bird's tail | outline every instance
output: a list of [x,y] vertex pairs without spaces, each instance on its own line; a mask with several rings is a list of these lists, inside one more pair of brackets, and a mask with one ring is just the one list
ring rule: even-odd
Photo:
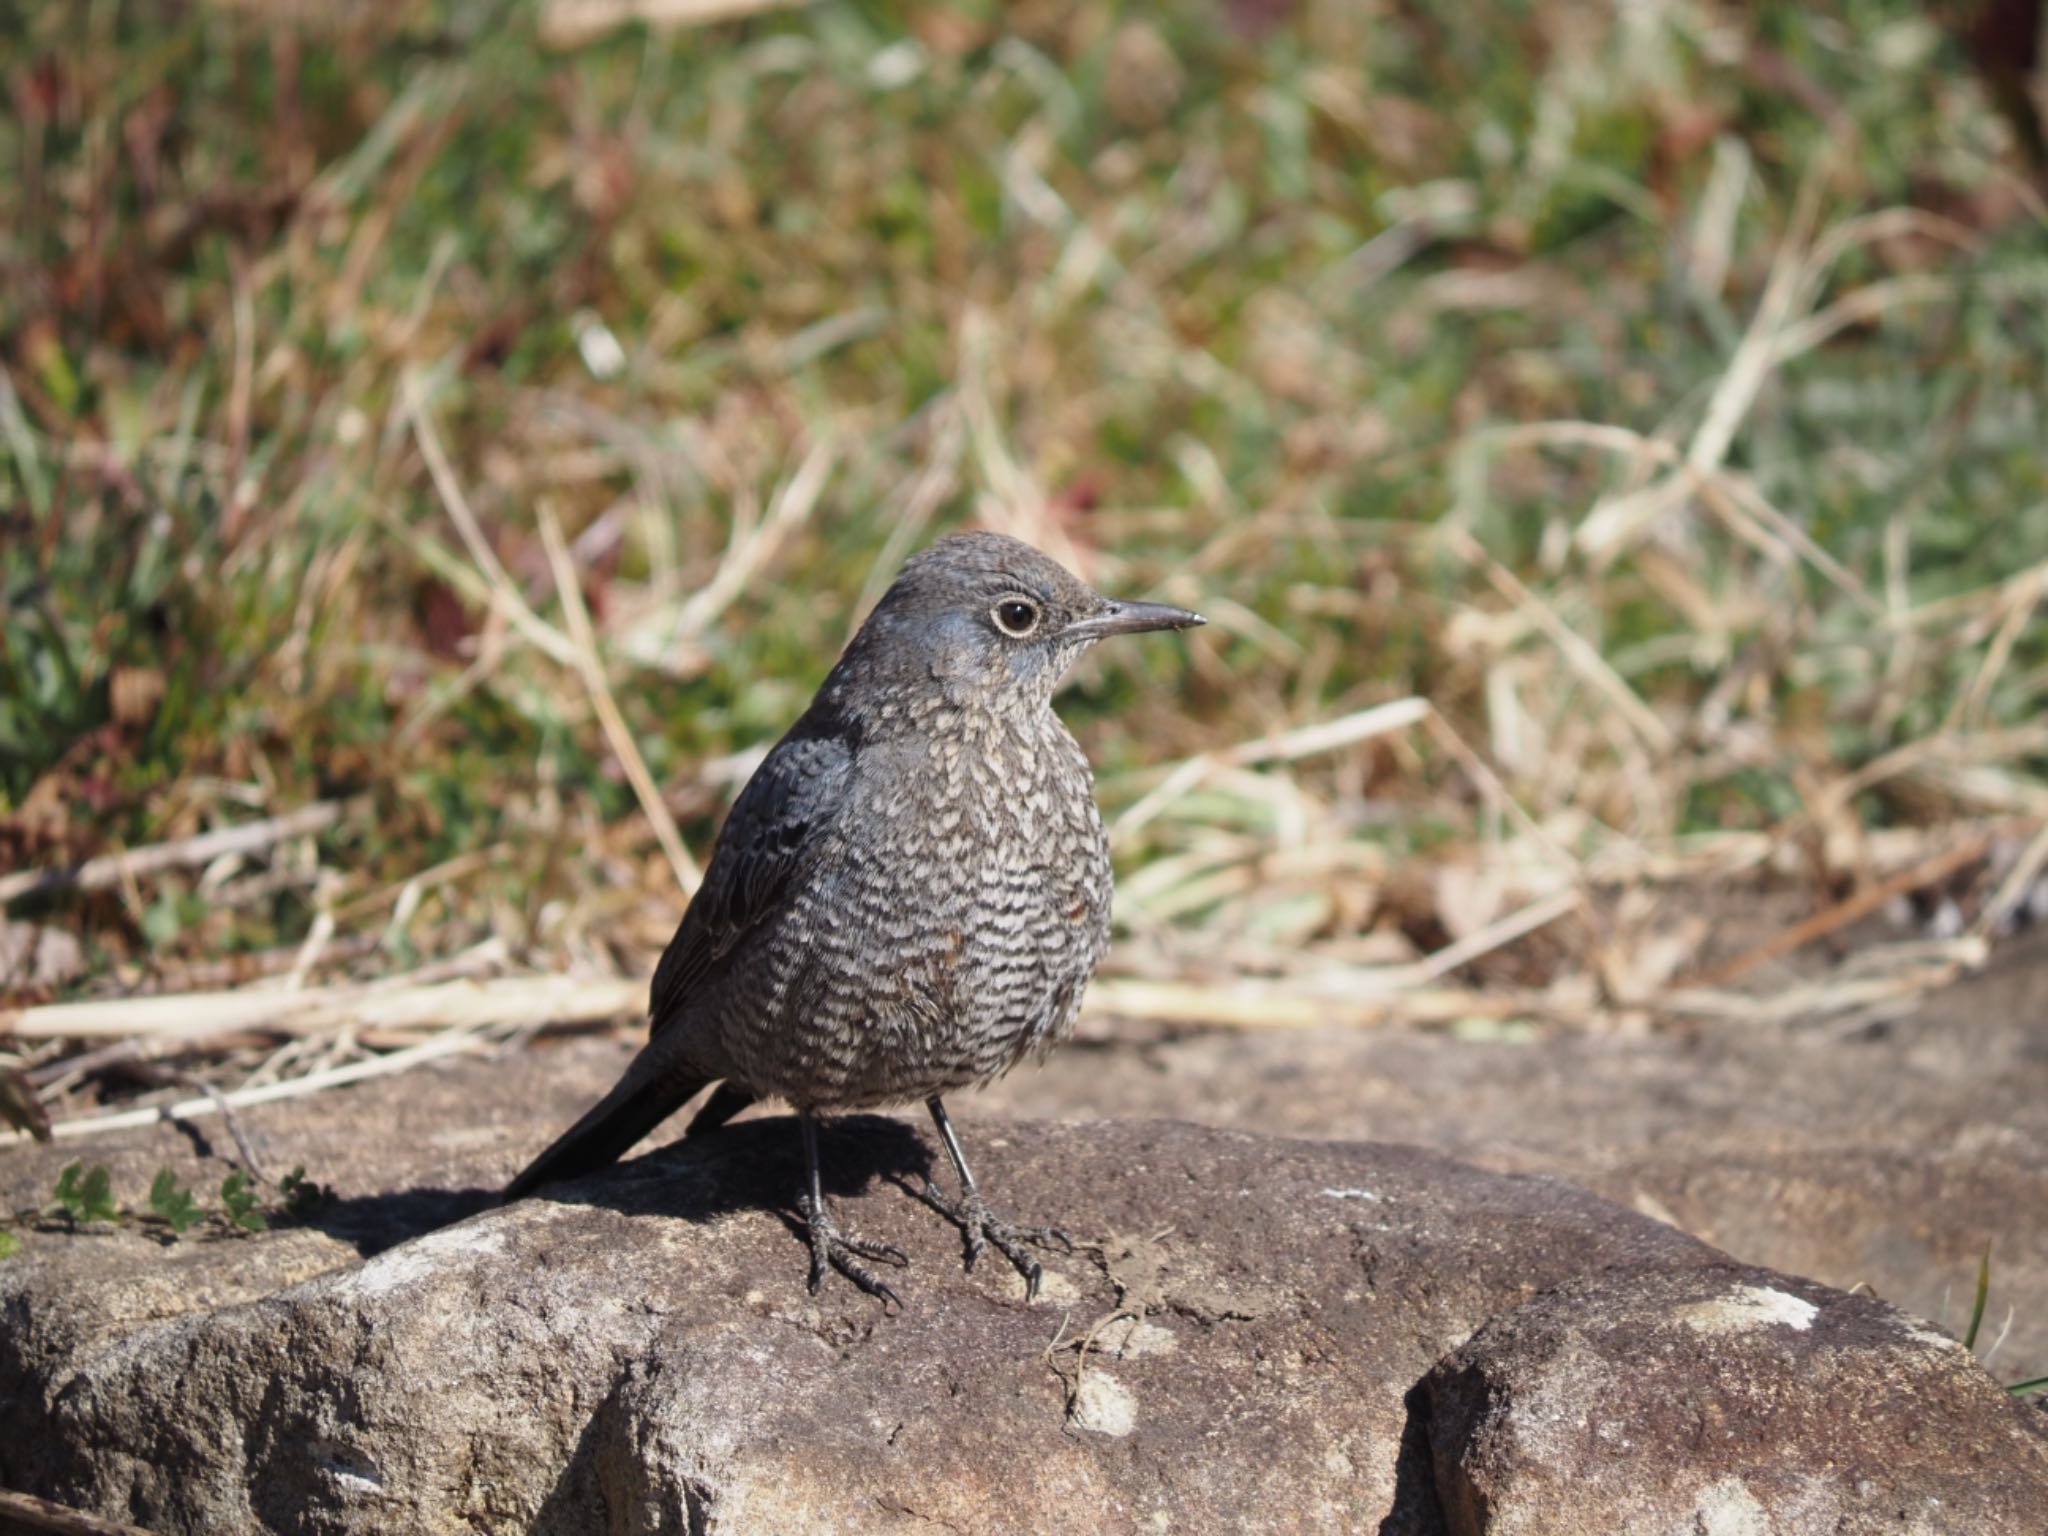
[[593,1172],[617,1161],[643,1137],[709,1083],[709,1077],[677,1072],[643,1073],[630,1068],[619,1085],[559,1137],[505,1188],[504,1199],[518,1199],[544,1184]]

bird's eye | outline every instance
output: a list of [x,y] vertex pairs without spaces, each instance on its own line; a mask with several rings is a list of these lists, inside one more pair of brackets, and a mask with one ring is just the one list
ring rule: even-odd
[[1006,634],[1020,638],[1029,634],[1037,625],[1040,615],[1039,606],[1027,600],[1013,597],[1002,600],[993,608],[993,616],[998,627]]

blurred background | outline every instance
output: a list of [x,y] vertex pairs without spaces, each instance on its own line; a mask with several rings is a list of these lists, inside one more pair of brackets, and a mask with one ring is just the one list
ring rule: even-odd
[[[59,1120],[138,1086],[76,1065],[83,1041],[137,1037],[139,1013],[65,1014],[40,1005],[237,988],[276,998],[346,985],[570,978],[526,1023],[630,1016],[729,802],[905,555],[950,528],[989,525],[1038,543],[1108,590],[1200,606],[1209,628],[1092,657],[1061,706],[1095,762],[1119,860],[1118,938],[1087,1027],[1405,1021],[1477,1036],[1645,1031],[1814,1013],[1867,1017],[1979,963],[1999,937],[2043,916],[2048,816],[2048,256],[2036,5],[2027,0],[1419,5],[1252,0],[1186,5],[549,0],[545,4],[106,3],[0,7],[0,1004],[21,1010],[5,1064]],[[245,1034],[219,1010],[129,1054],[208,1056],[274,1078],[417,1045],[450,1022],[433,1008],[341,1030]]]

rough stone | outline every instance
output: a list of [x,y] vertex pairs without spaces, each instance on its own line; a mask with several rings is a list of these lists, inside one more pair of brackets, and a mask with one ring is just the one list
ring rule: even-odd
[[[1520,1033],[1470,1038],[1439,1032],[1333,1026],[1294,1031],[1173,1031],[1148,1039],[1095,1036],[1015,1073],[958,1107],[975,1112],[1058,1119],[1169,1117],[1290,1136],[1412,1142],[1495,1171],[1551,1173],[1671,1223],[1740,1259],[1846,1288],[1868,1288],[1912,1312],[1962,1332],[1983,1247],[1992,1242],[1992,1303],[1981,1346],[2003,1380],[2048,1376],[2048,936],[2009,945],[1985,971],[1896,1015],[1847,1031],[1835,1023],[1721,1024],[1624,1040]],[[561,1119],[606,1088],[632,1053],[632,1042],[595,1039],[542,1047],[555,1070],[536,1090],[535,1115]]]
[[[826,1137],[829,1191],[853,1227],[906,1248],[908,1314],[890,1317],[845,1286],[807,1295],[803,1243],[787,1210],[799,1163],[790,1120],[753,1120],[507,1208],[488,1193],[545,1132],[563,1053],[523,1052],[249,1112],[250,1129],[275,1167],[303,1162],[341,1197],[312,1221],[255,1237],[158,1241],[135,1224],[71,1235],[50,1223],[0,1269],[0,1482],[162,1531],[846,1532],[1100,1530],[1443,1531],[1435,1445],[1455,1442],[1411,1390],[1448,1354],[1528,1306],[1554,1310],[1582,1295],[1582,1332],[1633,1295],[1655,1317],[1660,1276],[1725,1272],[1725,1257],[1667,1226],[1549,1178],[1492,1174],[1406,1147],[1289,1140],[1175,1124],[968,1124],[980,1176],[1021,1217],[1058,1218],[1095,1249],[1056,1264],[1035,1307],[1001,1266],[962,1274],[958,1234],[907,1194],[935,1151],[909,1124],[876,1118],[839,1122]],[[2010,1449],[2048,1434],[2048,1417],[2009,1402],[1984,1377],[1926,1400],[1925,1441]],[[1751,1319],[1796,1312],[1785,1302],[1731,1310],[1710,1286],[1665,1308],[1713,1301],[1742,1327],[1660,1324],[1695,1354],[1655,1362],[1660,1389],[1711,1401]],[[133,1203],[159,1163],[217,1182],[222,1166],[164,1126],[93,1147]],[[35,1204],[75,1148],[17,1148],[0,1162],[0,1201]],[[2048,1507],[2040,1465],[2013,1451],[1979,1471],[1985,1496],[2010,1511]],[[1897,1320],[1893,1367],[1928,1374],[1915,1347],[1959,1380],[1975,1369],[1954,1345]],[[1700,1491],[1676,1478],[1685,1509],[1773,1509],[1767,1484]],[[1781,1369],[1788,1412],[1821,1416],[1830,1393]],[[1829,1312],[1847,1301],[1821,1287],[1776,1279],[1755,1282]],[[1878,1302],[1857,1301],[1856,1316],[1897,1319]],[[1631,1383],[1601,1382],[1598,1391],[1626,1403]]]
[[1997,1375],[2011,1381],[2048,1375],[2048,935],[2010,945],[1986,970],[1895,1015],[1846,1030],[1836,1021],[1718,1024],[1624,1040],[1517,1033],[1488,1039],[1399,1029],[1173,1033],[1159,1040],[1082,1042],[991,1087],[986,1105],[1016,1116],[1171,1116],[1283,1134],[1417,1143],[1493,1170],[1552,1173],[1661,1218],[1744,1260],[1847,1288],[1863,1287],[1959,1333],[1966,1325],[1979,1256],[1991,1242],[1991,1308],[1980,1343]]
[[1418,1392],[1433,1474],[1449,1536],[1604,1536],[1616,1532],[1681,1532],[1720,1536],[1822,1531],[1832,1536],[1894,1536],[2038,1529],[2048,1517],[2048,1494],[2017,1503],[2016,1489],[2048,1485],[2048,1440],[2037,1413],[2012,1404],[1957,1342],[1878,1302],[1751,1267],[1711,1266],[1582,1275],[1493,1319],[1433,1369]]

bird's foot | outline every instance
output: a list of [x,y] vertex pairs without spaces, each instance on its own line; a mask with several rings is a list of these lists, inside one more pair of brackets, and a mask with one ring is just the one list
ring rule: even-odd
[[807,1287],[814,1296],[820,1289],[829,1265],[866,1293],[901,1311],[904,1303],[894,1290],[860,1262],[861,1258],[904,1268],[908,1263],[907,1255],[891,1244],[864,1240],[841,1232],[825,1205],[803,1196],[798,1203],[806,1223],[812,1260]]
[[1058,1246],[1064,1253],[1073,1253],[1074,1246],[1067,1233],[1055,1227],[1023,1227],[998,1217],[978,1192],[968,1192],[957,1200],[946,1197],[928,1177],[919,1197],[961,1228],[965,1245],[965,1267],[971,1271],[987,1245],[992,1245],[1006,1257],[1027,1283],[1027,1301],[1036,1299],[1043,1276],[1042,1264],[1026,1250],[1026,1244],[1042,1247]]

